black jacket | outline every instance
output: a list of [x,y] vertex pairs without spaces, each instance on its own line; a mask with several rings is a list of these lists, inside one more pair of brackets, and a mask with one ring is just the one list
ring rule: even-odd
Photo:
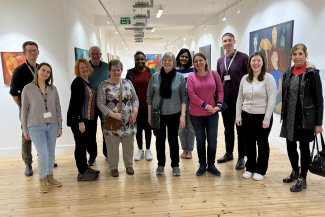
[[[133,77],[136,70],[136,68],[132,68],[128,70],[127,69],[126,79],[130,80],[133,84]],[[151,77],[155,72],[155,70],[151,68],[146,67],[149,71],[149,78],[151,78]]]
[[68,111],[67,114],[67,125],[70,126],[83,122],[83,116],[82,111],[85,99],[85,85],[90,85],[85,82],[81,77],[76,77],[73,81],[71,85],[71,94]]
[[[301,126],[302,124],[303,129],[309,130],[313,130],[315,126],[321,126],[323,119],[323,104],[322,85],[319,73],[319,70],[312,67],[307,67],[306,71],[302,76],[299,88],[299,94],[298,98],[301,109],[300,108],[302,120]],[[289,68],[283,76],[282,95],[282,103],[281,120],[283,120],[288,112],[287,109],[288,95],[288,90],[291,76],[292,72],[292,68]]]

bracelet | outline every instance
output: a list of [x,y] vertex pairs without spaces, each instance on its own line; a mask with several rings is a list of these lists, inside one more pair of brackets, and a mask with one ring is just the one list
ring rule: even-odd
[[182,116],[186,116],[186,113],[181,113]]

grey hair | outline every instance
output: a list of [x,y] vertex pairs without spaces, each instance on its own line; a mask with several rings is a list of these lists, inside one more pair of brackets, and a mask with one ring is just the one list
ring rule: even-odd
[[123,72],[123,65],[121,61],[116,59],[109,61],[108,66],[108,70],[111,71],[111,67],[114,66],[118,66]]
[[166,52],[163,56],[162,58],[162,62],[164,62],[164,60],[168,57],[172,58],[173,62],[173,68],[176,68],[176,59],[174,54],[170,52]]

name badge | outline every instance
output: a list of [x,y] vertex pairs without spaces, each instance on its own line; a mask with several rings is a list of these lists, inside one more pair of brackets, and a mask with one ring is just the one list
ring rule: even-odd
[[52,115],[51,112],[45,112],[47,113],[43,113],[43,117],[45,118],[49,118],[53,116]]
[[225,75],[224,78],[225,81],[230,80],[231,80],[231,79],[230,75]]

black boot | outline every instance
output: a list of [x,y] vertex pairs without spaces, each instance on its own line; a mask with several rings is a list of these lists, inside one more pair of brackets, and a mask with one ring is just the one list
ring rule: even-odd
[[297,179],[298,179],[299,175],[300,175],[299,172],[299,167],[297,171],[296,170],[292,170],[291,174],[287,177],[286,176],[283,180],[284,183],[290,183]]
[[306,179],[305,179],[301,177],[299,177],[297,183],[294,185],[290,187],[290,191],[293,192],[298,192],[302,191],[302,190],[307,188],[307,186]]

